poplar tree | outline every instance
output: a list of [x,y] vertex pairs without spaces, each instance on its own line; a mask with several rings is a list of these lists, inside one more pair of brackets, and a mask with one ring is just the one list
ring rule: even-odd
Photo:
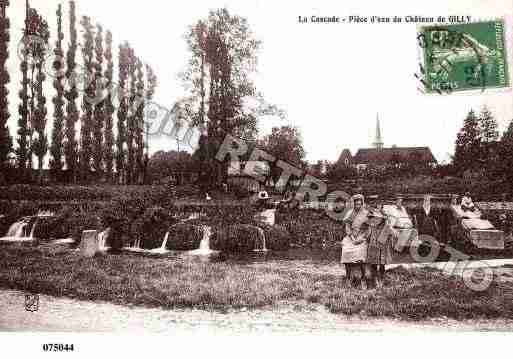
[[18,146],[16,150],[18,166],[20,170],[20,178],[25,181],[26,177],[26,172],[29,162],[29,139],[30,135],[29,124],[29,93],[28,95],[30,81],[28,75],[29,66],[28,65],[29,50],[26,44],[29,34],[29,18],[30,8],[27,0],[26,4],[25,27],[23,33],[23,38],[22,42],[23,48],[21,61],[20,68],[22,74],[21,89],[19,93],[20,100],[19,109],[18,128],[17,135],[18,133],[17,142]]
[[103,30],[101,26],[97,24],[97,28],[95,42],[95,54],[96,58],[95,65],[95,75],[94,75],[96,86],[96,91],[98,95],[102,96],[100,100],[95,103],[94,108],[94,118],[93,141],[93,167],[99,179],[103,171],[103,137],[104,115],[104,110],[103,91],[104,87],[103,74],[103,59],[104,55],[103,51]]
[[123,185],[126,181],[125,170],[126,170],[125,155],[126,129],[126,125],[128,109],[128,105],[127,84],[129,71],[128,52],[128,46],[126,43],[119,46],[119,82],[118,86],[119,107],[117,113],[117,127],[116,150],[116,169],[119,183]]
[[136,172],[135,181],[140,184],[143,179],[144,165],[144,117],[145,83],[142,61],[138,58],[136,62],[137,74],[137,107],[135,116],[136,134],[135,138],[136,148]]
[[66,71],[67,89],[66,94],[67,104],[66,109],[65,138],[64,153],[66,165],[71,182],[76,183],[78,166],[78,148],[76,127],[79,120],[79,111],[76,102],[79,96],[77,88],[76,55],[78,44],[78,39],[76,27],[76,10],[75,1],[70,1],[69,16],[69,30],[70,40],[67,52],[66,61],[67,67]]
[[82,181],[88,181],[91,168],[91,162],[93,157],[92,142],[93,118],[93,105],[92,101],[96,96],[94,76],[95,71],[94,66],[94,42],[93,27],[89,17],[83,15],[81,22],[83,29],[83,44],[82,53],[85,72],[85,88],[82,97],[82,112],[80,135],[81,139],[80,144],[80,159],[79,161]]
[[[158,87],[158,82],[157,77],[153,69],[150,65],[146,64],[145,66],[146,80],[146,90],[145,97],[146,103],[151,102],[154,96],[157,85]],[[144,183],[146,183],[148,179],[149,150],[149,145],[148,133],[149,124],[147,124],[145,128],[146,132],[146,144],[145,142],[146,153],[144,156],[144,173],[143,175],[144,179]]]
[[4,168],[8,159],[8,156],[12,149],[12,140],[7,123],[10,116],[8,105],[9,105],[8,98],[9,92],[7,87],[10,81],[10,77],[6,68],[6,64],[9,54],[8,49],[8,45],[10,41],[10,24],[9,19],[7,16],[7,8],[9,5],[9,0],[0,0],[0,81],[0,171]]
[[55,172],[59,172],[63,170],[64,146],[64,99],[65,95],[64,84],[64,70],[63,62],[64,54],[62,44],[64,37],[62,30],[62,7],[59,3],[57,11],[57,38],[54,51],[56,58],[53,65],[56,75],[53,85],[56,91],[56,95],[53,99],[54,109],[54,113],[51,148],[50,147],[51,156],[50,167]]
[[115,110],[113,103],[113,93],[114,89],[113,80],[113,73],[114,67],[112,49],[112,35],[110,31],[107,31],[105,40],[106,44],[105,55],[106,62],[105,79],[105,86],[108,92],[105,100],[104,107],[105,124],[104,131],[103,158],[104,158],[106,177],[109,182],[113,181],[114,158],[114,151],[113,117]]
[[26,7],[26,19],[25,23],[24,36],[22,40],[23,47],[22,56],[22,89],[20,93],[21,100],[20,110],[21,120],[19,124],[19,152],[23,178],[27,175],[23,169],[28,168],[32,169],[32,155],[35,154],[38,159],[39,178],[42,179],[43,161],[48,149],[48,141],[45,132],[47,110],[46,109],[46,99],[44,95],[44,82],[46,78],[43,68],[49,37],[49,30],[48,25],[44,19],[38,14],[36,10],[30,7],[27,0]]
[[126,139],[127,147],[127,167],[126,171],[127,175],[127,184],[132,184],[134,180],[135,164],[135,149],[136,115],[137,88],[136,87],[137,83],[136,70],[136,59],[134,51],[130,46],[128,49],[128,60],[129,64],[128,66],[130,83],[129,86],[129,109],[127,117],[127,135]]
[[46,79],[44,64],[45,52],[47,51],[46,46],[50,37],[48,25],[45,20],[39,17],[39,29],[38,34],[40,39],[43,39],[44,45],[42,46],[38,45],[37,55],[36,70],[35,98],[36,102],[33,118],[33,126],[36,137],[32,142],[32,151],[38,159],[39,180],[41,183],[43,176],[43,161],[48,151],[48,139],[45,131],[47,119],[47,115],[46,98],[44,92],[44,83]]

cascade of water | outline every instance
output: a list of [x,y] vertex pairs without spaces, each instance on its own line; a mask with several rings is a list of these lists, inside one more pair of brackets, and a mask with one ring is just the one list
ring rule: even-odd
[[200,243],[199,250],[202,251],[210,251],[210,238],[212,234],[211,227],[207,226],[202,226],[203,233],[203,237]]
[[10,226],[6,234],[6,237],[15,239],[28,238],[27,235],[27,226],[28,226],[30,222],[30,218],[24,218],[14,223]]
[[266,244],[265,233],[263,229],[255,226],[256,230],[257,228],[258,237],[255,247],[255,251],[262,252],[267,252]]
[[189,254],[194,255],[208,255],[215,252],[210,249],[210,240],[212,233],[212,231],[211,227],[203,225],[203,226],[199,227],[201,228],[203,232],[203,236],[198,249],[189,252]]
[[24,229],[26,225],[27,224],[25,220],[21,220],[12,224],[7,232],[6,237],[11,237],[18,238],[22,237],[24,233]]
[[110,228],[107,228],[107,229],[103,231],[98,234],[98,246],[100,251],[104,251],[108,249],[108,248],[106,245],[107,239],[110,233]]
[[170,234],[168,230],[165,235],[160,249],[163,251],[165,251],[167,246],[167,243],[169,238],[169,234]]
[[29,237],[31,239],[35,238],[34,237],[34,235],[35,229],[39,221],[39,217],[38,219],[37,216],[32,226]]

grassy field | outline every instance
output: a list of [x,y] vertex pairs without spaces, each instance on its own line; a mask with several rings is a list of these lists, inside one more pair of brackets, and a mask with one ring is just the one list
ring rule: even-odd
[[447,277],[437,271],[427,269],[415,270],[396,269],[389,272],[385,288],[363,291],[345,287],[342,276],[333,274],[314,272],[310,273],[294,271],[294,261],[289,262],[287,271],[269,262],[257,267],[229,262],[208,263],[197,260],[163,258],[157,259],[123,255],[104,255],[89,259],[80,257],[77,252],[62,248],[46,248],[0,247],[0,287],[23,290],[37,293],[88,300],[97,300],[129,305],[169,308],[193,308],[223,311],[240,308],[257,309],[285,303],[293,303],[298,310],[310,303],[324,304],[333,314],[358,315],[364,317],[386,317],[413,320],[447,317],[456,319],[513,318],[512,284],[494,284],[484,292],[476,292],[467,288],[460,279]]

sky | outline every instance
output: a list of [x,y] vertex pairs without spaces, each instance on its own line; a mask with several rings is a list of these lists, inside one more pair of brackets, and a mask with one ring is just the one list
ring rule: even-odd
[[[299,16],[438,16],[460,15],[479,20],[505,17],[509,70],[512,74],[513,0],[481,1],[430,0],[422,3],[409,1],[303,1],[219,0],[178,2],[159,0],[134,1],[130,0],[77,0],[78,16],[86,15],[113,32],[115,45],[127,39],[144,61],[153,66],[160,81],[154,101],[169,109],[185,93],[177,74],[185,69],[188,57],[184,36],[188,26],[207,15],[210,9],[226,7],[231,13],[246,17],[254,34],[263,43],[259,53],[258,72],[255,76],[257,89],[263,93],[267,101],[283,108],[287,114],[287,119],[263,118],[260,123],[260,134],[265,135],[275,126],[292,124],[301,130],[308,161],[313,162],[321,159],[336,161],[343,148],[349,148],[354,155],[359,148],[371,147],[378,112],[385,146],[429,146],[440,163],[447,161],[453,152],[456,136],[470,108],[480,111],[484,104],[492,110],[502,131],[513,117],[513,95],[510,89],[446,95],[427,95],[419,92],[414,73],[418,72],[417,24],[303,24],[298,21]],[[11,74],[11,118],[9,122],[12,135],[16,129],[19,83],[19,60],[16,53],[24,18],[24,0],[13,0],[8,12],[11,22],[11,55],[8,61],[8,68]],[[53,44],[55,40],[56,9],[60,0],[31,0],[31,6],[37,9],[50,22]],[[151,151],[175,149],[177,143],[169,139],[150,141]],[[62,2],[66,28],[68,8],[67,2]],[[54,96],[53,88],[49,87],[47,93]],[[49,119],[53,106],[49,100]],[[65,49],[70,39],[64,38]]]

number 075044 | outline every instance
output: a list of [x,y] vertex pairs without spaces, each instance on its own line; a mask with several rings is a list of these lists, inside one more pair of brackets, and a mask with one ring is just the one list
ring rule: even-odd
[[50,344],[43,344],[43,351],[48,352],[63,352],[74,351],[74,344],[61,344],[54,343]]

